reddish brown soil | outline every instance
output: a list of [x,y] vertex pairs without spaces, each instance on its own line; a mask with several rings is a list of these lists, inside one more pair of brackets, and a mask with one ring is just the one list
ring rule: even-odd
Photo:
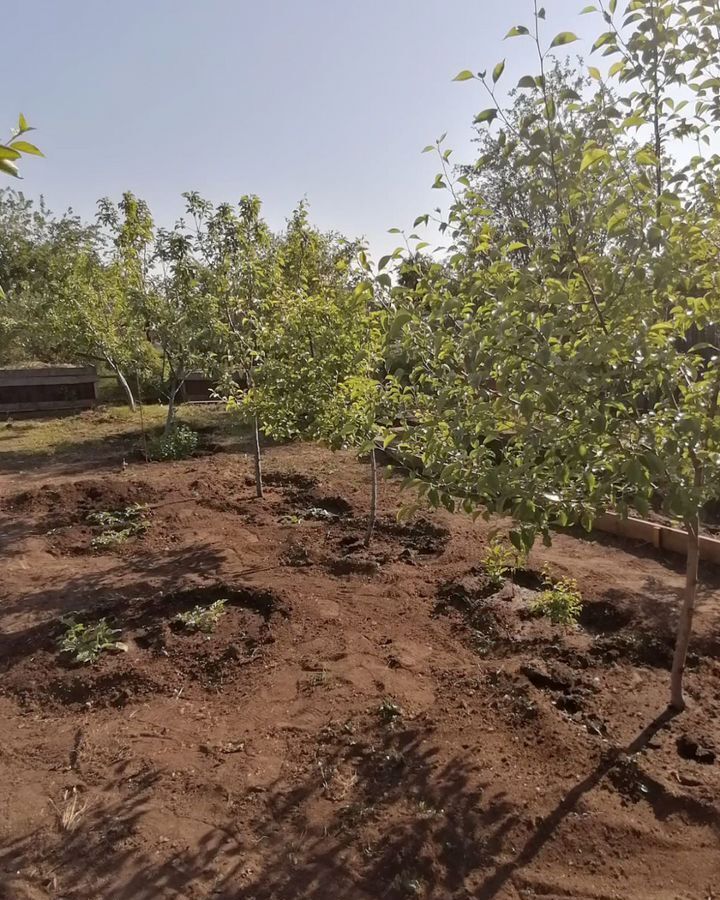
[[[190,462],[97,469],[85,479],[72,467],[3,476],[0,506],[0,732],[0,898],[99,898],[153,900],[168,898],[481,898],[708,898],[720,895],[720,576],[705,570],[688,680],[690,709],[674,719],[664,716],[674,614],[682,584],[681,561],[614,541],[558,536],[552,548],[536,550],[514,589],[492,596],[478,567],[489,526],[442,512],[398,526],[399,487],[391,479],[382,485],[383,516],[371,551],[360,546],[367,506],[367,469],[349,455],[292,445],[267,452],[267,500],[254,500],[248,457],[224,453]],[[103,616],[122,631],[129,652],[104,655],[95,665],[75,666],[57,652],[60,614],[80,610],[88,623]],[[568,631],[527,615],[542,565],[577,578],[586,601],[580,626]],[[135,502],[149,503],[149,530],[112,550],[92,551],[89,512],[121,508]],[[223,597],[228,611],[210,636],[186,634],[171,622],[177,613]],[[74,792],[79,813],[71,831],[58,821]],[[310,508],[336,514],[331,520],[300,517]]]

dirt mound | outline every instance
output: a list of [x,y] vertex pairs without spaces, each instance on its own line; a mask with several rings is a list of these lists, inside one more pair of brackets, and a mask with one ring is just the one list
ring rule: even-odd
[[[4,639],[2,669],[5,673],[0,690],[35,708],[53,704],[98,708],[119,706],[153,693],[177,693],[192,685],[210,691],[226,688],[243,678],[246,667],[262,658],[274,641],[273,632],[276,619],[286,619],[289,614],[277,594],[267,589],[218,584],[145,599],[124,599],[73,614],[71,619],[89,628],[104,620],[118,634],[114,636],[124,644],[121,651],[100,652],[91,664],[79,664],[72,653],[61,652],[60,643],[67,632],[69,619],[53,620],[29,633]],[[191,612],[200,614],[219,601],[221,609],[216,621],[209,622],[207,628],[184,625],[182,617]]]
[[157,496],[155,489],[146,480],[124,480],[107,478],[66,482],[51,486],[46,485],[36,490],[18,492],[7,497],[1,502],[0,509],[16,513],[42,515],[48,516],[47,526],[52,527],[84,521],[91,512],[121,509],[137,503],[148,504],[154,502]]

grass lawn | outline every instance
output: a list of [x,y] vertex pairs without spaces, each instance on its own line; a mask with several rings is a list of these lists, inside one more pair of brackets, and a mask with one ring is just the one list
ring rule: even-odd
[[[146,406],[135,412],[124,406],[100,407],[74,415],[37,419],[26,419],[0,424],[0,468],[15,468],[20,460],[27,462],[52,456],[70,454],[77,451],[112,446],[117,450],[126,448],[128,453],[140,447],[143,429],[149,438],[157,434],[163,429],[168,407],[157,404]],[[239,431],[238,420],[220,405],[183,405],[178,408],[178,421],[196,430],[217,432],[218,437],[228,436]]]

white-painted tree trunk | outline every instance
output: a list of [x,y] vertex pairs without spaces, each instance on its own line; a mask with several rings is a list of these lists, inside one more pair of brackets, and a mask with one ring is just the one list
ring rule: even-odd
[[257,416],[254,416],[253,423],[253,441],[254,461],[255,473],[256,495],[257,499],[264,499],[264,493],[261,456],[259,424]]
[[699,557],[699,518],[697,515],[693,520],[687,523],[687,532],[688,536],[686,568],[686,581],[683,601],[680,612],[671,678],[671,705],[674,709],[683,710],[686,706],[683,687],[684,675],[697,593]]
[[371,489],[370,508],[368,525],[363,543],[366,547],[370,545],[372,538],[376,521],[378,500],[378,479],[376,449],[373,447],[370,454],[371,476]]

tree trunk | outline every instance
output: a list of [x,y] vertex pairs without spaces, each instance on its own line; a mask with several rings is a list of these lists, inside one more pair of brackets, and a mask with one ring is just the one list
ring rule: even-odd
[[103,355],[103,358],[107,363],[115,374],[127,398],[130,409],[134,412],[136,411],[136,404],[135,399],[129,384],[126,378],[121,370],[111,357],[107,355]]
[[168,408],[166,421],[165,425],[164,434],[167,435],[171,432],[175,424],[176,416],[176,397],[179,387],[177,380],[173,375],[171,383],[171,389],[168,396]]
[[132,412],[136,412],[136,402],[129,384],[123,373],[119,368],[115,368],[117,378],[126,395],[129,406]]
[[687,545],[686,580],[684,597],[680,613],[671,677],[671,707],[680,711],[686,707],[683,691],[683,680],[690,637],[697,592],[699,553],[699,516],[696,515],[687,525],[688,541]]
[[377,460],[375,447],[373,447],[370,454],[371,476],[371,493],[369,519],[364,541],[364,546],[368,547],[371,542],[375,525],[377,513],[378,489]]
[[264,495],[261,457],[260,438],[258,418],[254,415],[253,424],[253,444],[254,456],[256,495],[257,499],[263,499]]

